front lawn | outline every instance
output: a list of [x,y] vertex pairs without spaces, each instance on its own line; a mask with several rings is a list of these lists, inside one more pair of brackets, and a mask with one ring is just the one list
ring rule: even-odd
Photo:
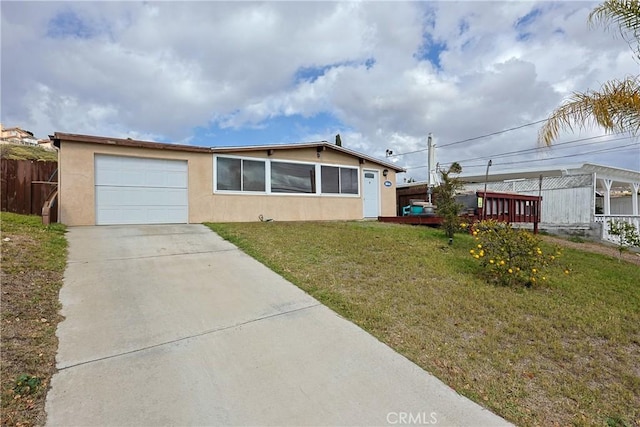
[[638,266],[609,257],[570,249],[564,249],[563,262],[572,266],[572,274],[553,276],[546,284],[531,288],[510,288],[487,284],[478,277],[479,266],[468,254],[475,241],[468,235],[458,235],[452,247],[448,245],[442,232],[430,228],[368,222],[297,223],[271,222],[267,223],[207,224],[214,230],[334,310],[357,324],[463,394],[518,425],[640,425],[640,270]]

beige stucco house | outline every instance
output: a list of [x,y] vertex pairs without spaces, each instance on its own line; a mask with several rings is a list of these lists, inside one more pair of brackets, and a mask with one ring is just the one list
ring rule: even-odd
[[278,221],[319,220],[351,220],[396,215],[396,174],[405,170],[392,164],[324,141],[298,144],[210,148],[73,134],[56,133],[51,138],[59,153],[59,221],[68,225],[88,225],[223,222],[242,222],[272,219]]

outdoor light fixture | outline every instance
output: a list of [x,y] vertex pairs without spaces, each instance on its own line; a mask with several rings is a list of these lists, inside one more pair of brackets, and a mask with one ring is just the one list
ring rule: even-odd
[[383,172],[383,176],[387,177],[388,175],[388,171],[389,173],[388,169],[384,169]]

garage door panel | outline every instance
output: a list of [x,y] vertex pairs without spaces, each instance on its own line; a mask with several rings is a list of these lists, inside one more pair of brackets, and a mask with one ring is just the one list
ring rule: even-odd
[[146,207],[143,209],[133,207],[106,209],[101,210],[99,225],[136,224],[160,224],[181,223],[184,216],[184,210],[179,208],[173,208],[159,207],[156,209]]
[[188,179],[186,166],[181,170],[175,170],[175,167],[167,167],[166,163],[154,161],[151,158],[149,163],[144,165],[144,169],[137,168],[133,168],[129,165],[125,168],[119,170],[115,164],[101,165],[96,170],[95,185],[126,186],[157,187],[165,187],[186,188]]
[[182,189],[164,188],[123,187],[100,186],[96,188],[96,198],[97,202],[101,208],[111,208],[121,206],[146,206],[150,207],[157,206],[165,206],[170,207],[185,206],[187,202],[186,194]]
[[186,161],[96,155],[95,168],[96,223],[100,225],[118,224],[188,223],[188,167]]

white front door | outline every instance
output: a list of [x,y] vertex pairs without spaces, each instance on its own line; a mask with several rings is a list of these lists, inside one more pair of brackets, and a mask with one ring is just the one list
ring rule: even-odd
[[374,170],[363,170],[364,177],[363,182],[363,209],[365,218],[377,218],[380,213],[380,209],[379,180],[378,176],[379,172]]

